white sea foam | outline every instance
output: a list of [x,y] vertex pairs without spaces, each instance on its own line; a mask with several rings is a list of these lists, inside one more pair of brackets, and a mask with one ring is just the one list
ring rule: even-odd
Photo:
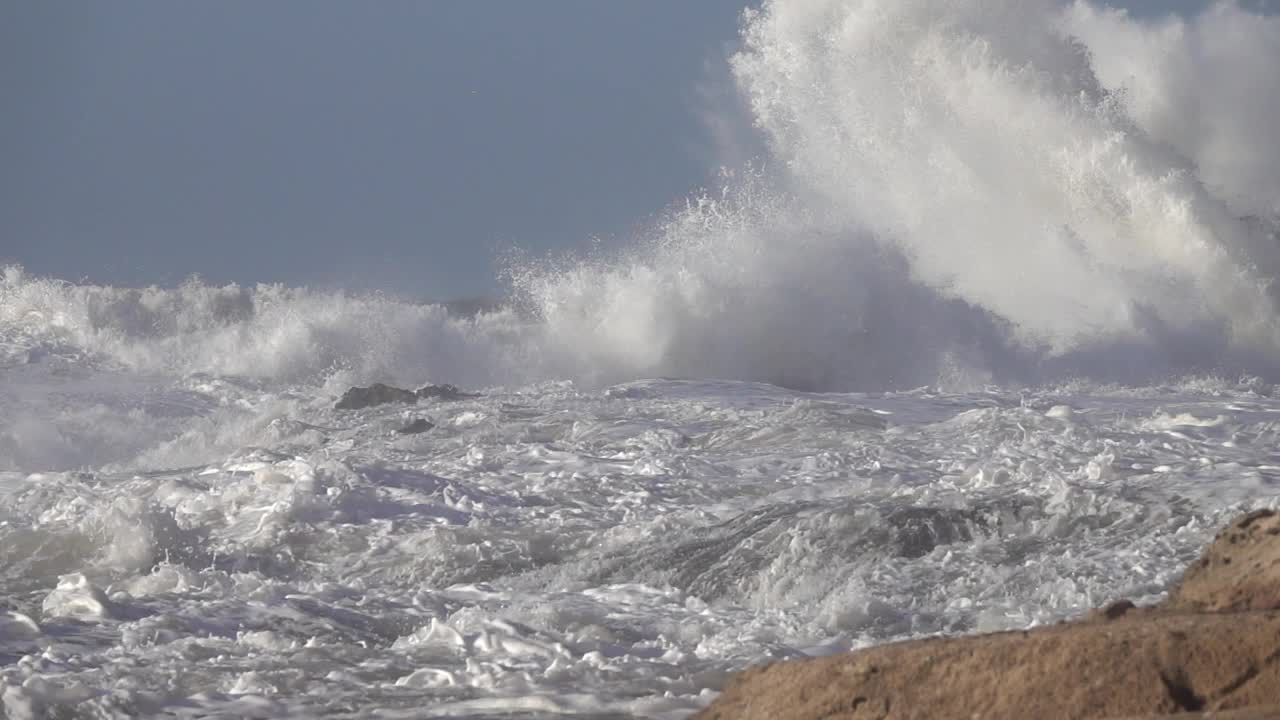
[[[1116,597],[1154,600],[1231,514],[1276,502],[1275,295],[1278,162],[1268,134],[1277,115],[1280,24],[1226,3],[1191,19],[1142,21],[1088,4],[1027,0],[789,0],[746,14],[733,74],[769,154],[673,208],[629,246],[594,258],[512,262],[510,303],[470,318],[396,298],[271,285],[126,289],[62,282],[6,268],[0,276],[0,706],[7,717],[95,716],[401,717],[491,715],[681,718],[710,701],[732,671],[762,660],[822,654],[923,634],[1016,628],[1057,620]],[[448,382],[484,390],[481,397],[339,412],[333,402],[351,383]],[[434,424],[422,435],[397,432],[419,418]]]

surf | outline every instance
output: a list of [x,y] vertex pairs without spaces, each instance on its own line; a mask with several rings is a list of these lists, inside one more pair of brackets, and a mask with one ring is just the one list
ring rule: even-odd
[[588,387],[647,377],[705,377],[760,381],[806,390],[864,390],[1054,382],[1072,377],[1140,384],[1184,374],[1280,376],[1276,278],[1280,271],[1280,159],[1267,134],[1280,109],[1280,82],[1261,70],[1280,62],[1280,21],[1222,2],[1191,18],[1138,18],[1093,4],[966,0],[941,7],[923,0],[802,0],[767,3],[742,15],[742,45],[730,58],[732,81],[765,154],[722,172],[720,184],[671,205],[629,241],[587,257],[514,259],[505,264],[509,296],[498,306],[464,318],[438,305],[381,295],[267,285],[213,287],[194,279],[176,288],[111,288],[36,278],[10,267],[0,280],[0,319],[7,357],[93,357],[141,371],[245,376],[340,388],[345,384],[445,382],[486,387],[568,379]]

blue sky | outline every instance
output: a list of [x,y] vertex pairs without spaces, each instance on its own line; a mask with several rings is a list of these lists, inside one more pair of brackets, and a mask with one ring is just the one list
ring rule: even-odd
[[[709,182],[718,160],[712,134],[701,119],[725,81],[743,0],[552,0],[524,2],[493,0],[344,2],[340,0],[231,0],[215,3],[174,3],[163,0],[0,2],[0,262],[18,262],[34,273],[111,284],[173,284],[196,272],[213,282],[271,282],[382,289],[439,299],[493,292],[495,255],[512,246],[539,252],[587,247],[593,235],[615,243],[691,190]],[[1180,11],[1200,2],[1131,3]]]

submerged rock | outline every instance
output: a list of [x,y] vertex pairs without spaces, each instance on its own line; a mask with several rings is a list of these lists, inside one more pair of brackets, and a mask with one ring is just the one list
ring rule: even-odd
[[419,396],[412,391],[397,388],[380,383],[376,383],[368,387],[353,387],[346,391],[335,406],[338,410],[357,410],[379,405],[397,402],[412,404],[417,402]]
[[481,394],[464,392],[455,386],[447,384],[431,384],[414,391],[394,387],[379,383],[366,387],[353,387],[346,391],[334,407],[339,410],[356,410],[386,404],[395,403],[414,404],[421,400],[455,401],[479,397]]
[[1076,621],[1025,631],[978,636],[933,638],[892,644],[827,658],[776,663],[742,672],[715,702],[696,717],[702,720],[784,720],[979,717],[990,719],[1035,717],[1040,719],[1180,716],[1230,718],[1280,717],[1280,533],[1280,515],[1268,510],[1248,514],[1221,532],[1162,605],[1142,609],[1123,599]]
[[604,554],[595,570],[587,576],[591,583],[617,584],[638,580],[655,586],[670,586],[708,602],[729,598],[740,602],[778,580],[780,561],[793,551],[795,538],[800,537],[812,553],[864,567],[923,557],[942,547],[1018,535],[1036,511],[1013,500],[960,509],[923,506],[911,506],[881,511],[856,500],[835,504],[786,502],[753,508],[719,523],[692,530],[674,543],[669,537],[627,544]]
[[479,397],[482,395],[475,393],[469,393],[462,391],[455,386],[447,384],[433,384],[422,387],[416,391],[416,397],[420,399],[433,399],[443,401],[454,401]]
[[396,430],[397,434],[407,435],[423,433],[433,428],[434,424],[427,420],[422,418],[417,418],[405,426]]
[[456,401],[480,397],[480,393],[468,393],[451,384],[429,384],[415,391],[394,387],[380,383],[376,383],[368,387],[353,387],[346,391],[334,407],[340,410],[354,410],[392,403],[416,404],[419,400]]
[[963,542],[972,542],[976,536],[989,534],[992,530],[990,518],[980,510],[963,510],[922,507],[906,507],[889,513],[885,518],[885,523],[891,530],[888,543],[898,556],[913,559],[927,555],[937,547]]

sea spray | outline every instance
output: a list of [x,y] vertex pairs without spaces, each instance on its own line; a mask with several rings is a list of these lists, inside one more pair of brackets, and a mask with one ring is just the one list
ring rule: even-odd
[[[1279,177],[1264,130],[1278,113],[1280,86],[1262,68],[1280,62],[1280,22],[1223,3],[1190,20],[1142,20],[1082,3],[1065,7],[1049,0],[955,3],[806,0],[765,5],[744,15],[744,46],[732,59],[734,76],[770,153],[754,170],[727,174],[724,186],[671,212],[649,235],[609,263],[595,260],[521,278],[556,344],[572,349],[591,376],[717,376],[824,389],[907,387],[961,376],[1030,383],[1069,375],[1135,382],[1186,372],[1277,373],[1276,277],[1280,259],[1274,191]],[[1189,86],[1158,67],[1168,57],[1194,68],[1206,81]],[[1126,64],[1135,45],[1152,51]],[[1230,77],[1224,88],[1207,77]]]
[[140,371],[218,374],[330,387],[371,381],[511,386],[567,378],[588,388],[641,377],[710,377],[761,381],[810,390],[889,389],[935,384],[1032,383],[1071,377],[1140,383],[1186,373],[1280,375],[1280,339],[1275,297],[1280,266],[1276,197],[1280,172],[1268,133],[1280,105],[1280,82],[1262,69],[1280,64],[1280,22],[1223,2],[1192,18],[1143,20],[1085,3],[962,0],[942,6],[923,0],[798,0],[743,13],[743,45],[730,61],[737,87],[768,152],[750,165],[726,170],[720,185],[676,203],[629,242],[577,260],[526,259],[510,264],[511,304],[469,317],[453,316],[444,307],[388,297],[266,285],[213,287],[194,280],[172,289],[111,289],[29,277],[11,267],[0,281],[0,357],[8,363],[44,357],[94,358]]

